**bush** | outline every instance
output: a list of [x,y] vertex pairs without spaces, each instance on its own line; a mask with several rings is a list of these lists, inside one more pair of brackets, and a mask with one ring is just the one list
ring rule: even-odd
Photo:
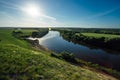
[[60,59],[62,58],[58,55],[60,54],[52,53],[51,52],[51,56],[56,58]]
[[77,61],[74,54],[73,53],[63,52],[59,54],[53,53],[50,54],[52,55],[50,56],[55,57],[59,59],[63,59],[69,62],[73,63],[77,63]]
[[38,33],[39,32],[32,32],[32,36],[33,38],[37,37]]
[[74,63],[80,66],[87,66],[93,68],[97,70],[102,71],[113,76],[117,78],[120,78],[120,72],[117,71],[109,68],[106,68],[97,64],[94,64],[90,62],[88,62],[75,58],[74,54],[66,52],[63,52],[59,54],[53,53],[51,53],[51,56],[56,58],[65,60],[71,63]]
[[76,59],[75,58],[74,54],[66,52],[62,52],[61,54],[60,52],[60,57],[61,57],[66,60],[72,62]]

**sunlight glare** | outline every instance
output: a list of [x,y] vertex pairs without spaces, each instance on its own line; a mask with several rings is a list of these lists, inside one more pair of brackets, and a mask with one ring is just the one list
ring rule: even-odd
[[42,15],[42,12],[38,6],[34,5],[28,5],[28,6],[24,8],[24,10],[26,13],[27,14],[32,17],[37,17]]

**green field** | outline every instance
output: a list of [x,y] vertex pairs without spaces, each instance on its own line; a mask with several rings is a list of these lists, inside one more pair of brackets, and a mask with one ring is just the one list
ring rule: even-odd
[[[0,45],[11,44],[17,45],[24,48],[31,48],[30,45],[30,44],[23,40],[18,39],[13,36],[12,35],[12,31],[14,30],[0,30]],[[26,31],[26,33],[27,33],[27,32]]]
[[14,30],[17,31],[23,31],[21,32],[25,35],[31,35],[33,31],[34,32],[37,32],[37,30],[28,29],[25,29],[21,30]]
[[116,80],[116,79],[110,76],[94,71],[84,68],[83,68],[79,66],[73,65],[63,60],[60,60],[56,58],[50,56],[50,52],[44,51],[34,51],[34,49],[32,49],[30,44],[23,40],[20,40],[12,36],[12,30],[0,30],[0,80],[42,80],[40,79],[45,80]]
[[89,37],[93,37],[98,38],[103,37],[111,39],[114,38],[120,38],[120,35],[116,35],[108,34],[94,33],[81,33],[84,35]]

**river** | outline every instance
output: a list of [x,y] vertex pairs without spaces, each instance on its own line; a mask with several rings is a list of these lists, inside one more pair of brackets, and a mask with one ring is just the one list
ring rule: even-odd
[[72,43],[74,42],[69,42],[66,40],[62,38],[63,37],[59,35],[61,34],[57,31],[48,31],[50,32],[43,37],[42,38],[38,38],[40,46],[41,45],[42,45],[55,52],[58,53],[65,51],[72,53],[74,53],[77,58],[87,61],[99,64],[103,66],[109,67],[120,71],[120,54],[118,53],[114,54],[101,49],[94,49],[90,47],[84,45],[76,44]]

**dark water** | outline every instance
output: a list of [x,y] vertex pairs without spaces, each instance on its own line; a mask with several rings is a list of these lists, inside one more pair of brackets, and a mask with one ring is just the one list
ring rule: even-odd
[[120,71],[120,54],[116,53],[117,54],[113,54],[109,52],[109,53],[101,49],[92,49],[89,47],[83,45],[77,44],[75,44],[71,42],[69,42],[65,40],[61,37],[59,32],[57,31],[49,31],[49,33],[48,34],[41,38],[39,38],[39,43],[44,46],[51,50],[56,52],[57,53],[61,53],[59,52],[65,51],[69,52],[74,53],[76,57],[81,59],[95,63],[97,63],[103,66],[109,67]]

